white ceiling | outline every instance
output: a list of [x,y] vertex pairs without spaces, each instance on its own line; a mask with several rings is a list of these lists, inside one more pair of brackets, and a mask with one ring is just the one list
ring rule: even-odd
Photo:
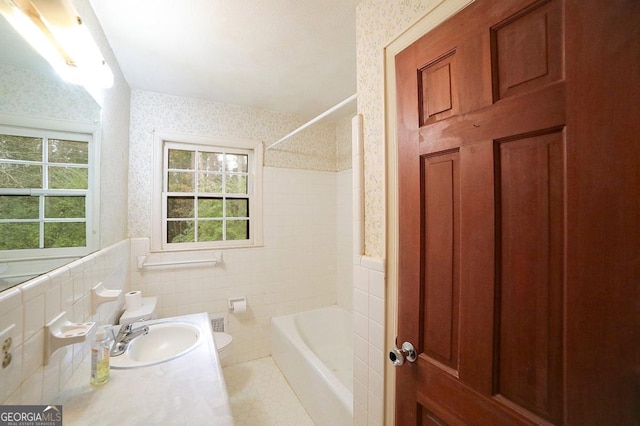
[[[356,92],[355,8],[358,0],[89,0],[129,84],[133,88],[230,104],[249,106],[285,113],[297,114],[306,119],[316,116]],[[355,102],[345,109],[355,111]]]

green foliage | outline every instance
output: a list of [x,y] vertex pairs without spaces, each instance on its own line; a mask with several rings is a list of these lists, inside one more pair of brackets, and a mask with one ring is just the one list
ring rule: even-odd
[[[86,247],[86,196],[57,196],[49,194],[46,195],[0,195],[0,236],[0,250],[64,247]],[[46,142],[40,138],[5,135],[0,135],[0,188],[53,190],[60,189],[89,189],[88,171],[88,143],[84,142],[50,139]],[[44,247],[40,247],[40,224],[44,220]],[[48,181],[43,183],[44,167],[47,167]],[[44,162],[43,151],[46,147],[48,162]],[[82,219],[71,222],[64,219]]]
[[74,247],[82,246],[86,245],[86,234],[85,230],[86,226],[84,222],[54,222],[50,223],[45,223],[44,230],[44,242],[45,248]]
[[248,194],[248,156],[240,154],[227,154],[216,152],[208,152],[168,149],[168,191],[182,194],[169,196],[167,200],[167,242],[172,243],[235,240],[244,240],[249,238],[249,201],[247,197],[239,197],[238,194]]
[[53,139],[48,139],[48,161],[52,163],[59,163],[82,164],[87,165],[89,153],[88,148],[88,144],[85,142],[72,141]]
[[0,233],[3,237],[0,240],[0,250],[29,249],[34,248],[38,248],[39,244],[39,223],[0,223]]
[[85,218],[85,197],[73,197],[67,196],[65,197],[45,197],[45,218]]
[[0,196],[0,219],[38,219],[39,215],[39,197],[8,195]]
[[9,164],[0,162],[0,188],[42,188],[42,183],[43,167],[39,165],[21,164]]

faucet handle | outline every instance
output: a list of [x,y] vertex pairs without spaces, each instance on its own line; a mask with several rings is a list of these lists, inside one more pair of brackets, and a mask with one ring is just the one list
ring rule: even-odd
[[132,327],[132,325],[130,322],[129,324],[125,324],[120,327],[118,334],[119,337],[127,334],[131,331]]

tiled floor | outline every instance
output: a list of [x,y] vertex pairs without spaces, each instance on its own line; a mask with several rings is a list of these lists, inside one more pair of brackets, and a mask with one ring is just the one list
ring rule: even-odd
[[271,357],[266,357],[260,359],[227,367],[223,371],[236,426],[313,426],[314,424]]

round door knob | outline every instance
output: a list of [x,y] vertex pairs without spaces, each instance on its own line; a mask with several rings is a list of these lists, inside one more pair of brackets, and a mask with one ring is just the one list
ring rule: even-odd
[[402,351],[397,348],[394,348],[393,350],[389,352],[389,358],[393,365],[397,367],[403,365],[404,363],[404,356],[402,352]]
[[389,352],[389,358],[393,365],[397,367],[404,364],[405,359],[410,362],[414,362],[417,358],[417,354],[413,345],[409,342],[404,342],[399,350],[396,346],[393,350]]

